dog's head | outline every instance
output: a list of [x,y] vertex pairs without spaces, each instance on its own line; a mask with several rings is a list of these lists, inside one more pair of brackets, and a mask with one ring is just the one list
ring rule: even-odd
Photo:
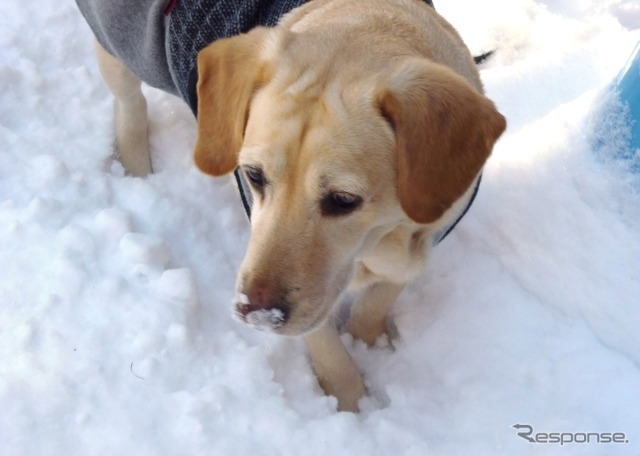
[[376,63],[370,68],[363,68],[365,58],[313,61],[319,57],[302,54],[294,43],[274,39],[270,30],[256,29],[250,33],[215,42],[200,53],[198,63],[198,134],[194,159],[202,171],[218,177],[240,167],[253,193],[252,236],[238,276],[236,315],[250,324],[282,334],[295,335],[311,331],[327,318],[337,298],[352,277],[355,261],[366,256],[386,232],[401,223],[428,224],[436,222],[472,185],[506,124],[491,102],[450,69],[420,57],[398,58],[391,68]]

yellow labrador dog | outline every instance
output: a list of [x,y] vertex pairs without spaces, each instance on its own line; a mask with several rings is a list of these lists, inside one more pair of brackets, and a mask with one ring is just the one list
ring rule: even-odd
[[[345,330],[371,345],[385,330],[385,318],[404,285],[421,272],[430,248],[464,214],[477,188],[482,167],[505,128],[505,119],[485,96],[474,61],[458,34],[433,8],[418,0],[311,0],[286,13],[274,27],[254,27],[250,31],[190,48],[196,62],[179,63],[174,51],[167,51],[167,68],[154,69],[150,77],[130,71],[126,53],[118,55],[117,43],[95,27],[101,71],[116,100],[116,142],[122,163],[131,174],[142,176],[152,171],[147,142],[146,107],[139,79],[150,79],[165,71],[174,85],[157,80],[155,85],[182,96],[197,112],[197,141],[194,152],[196,165],[206,173],[219,177],[240,169],[254,199],[251,218],[252,236],[238,275],[235,317],[253,326],[279,334],[304,337],[318,381],[326,393],[335,396],[340,410],[356,411],[365,388],[361,374],[340,339],[332,317],[339,294],[349,287],[362,290],[351,311]],[[189,14],[172,8],[188,8],[176,0],[163,3],[160,33],[176,34],[174,21],[188,21]],[[96,22],[85,4],[101,0],[77,0],[89,22]],[[148,55],[138,52],[132,59],[143,59]],[[179,80],[186,81],[187,90],[180,87]],[[174,40],[178,49],[185,41]]]

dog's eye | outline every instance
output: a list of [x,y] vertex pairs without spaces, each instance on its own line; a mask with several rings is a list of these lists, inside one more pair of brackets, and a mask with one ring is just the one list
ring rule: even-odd
[[263,172],[260,168],[246,166],[248,167],[244,167],[244,171],[247,178],[250,184],[257,190],[261,190],[265,184],[265,180]]
[[357,209],[362,204],[362,197],[346,192],[331,192],[324,197],[321,201],[321,211],[323,216],[337,216],[349,214]]

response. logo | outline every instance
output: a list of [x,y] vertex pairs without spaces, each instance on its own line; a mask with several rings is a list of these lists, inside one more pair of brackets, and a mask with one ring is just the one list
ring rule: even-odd
[[519,431],[517,435],[528,442],[534,444],[557,444],[562,446],[569,444],[627,444],[630,442],[624,432],[534,432],[533,426],[526,424],[514,424],[512,427]]

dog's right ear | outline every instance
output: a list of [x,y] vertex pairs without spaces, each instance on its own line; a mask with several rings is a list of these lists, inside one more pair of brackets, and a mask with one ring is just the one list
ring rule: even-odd
[[249,107],[253,93],[268,80],[268,65],[260,58],[261,46],[268,32],[266,28],[256,28],[248,33],[216,41],[199,52],[198,57],[197,110],[197,137],[194,152],[195,164],[205,173],[218,176],[231,172],[238,166],[238,154],[243,142],[244,132],[249,113]]
[[423,224],[435,222],[458,200],[477,178],[495,143],[506,127],[506,120],[496,109],[494,104],[464,79],[445,66],[420,58],[410,57],[396,66],[387,77],[383,78],[377,94],[378,107],[382,115],[391,125],[396,135],[397,173],[397,184],[398,198],[405,213],[415,222]]

